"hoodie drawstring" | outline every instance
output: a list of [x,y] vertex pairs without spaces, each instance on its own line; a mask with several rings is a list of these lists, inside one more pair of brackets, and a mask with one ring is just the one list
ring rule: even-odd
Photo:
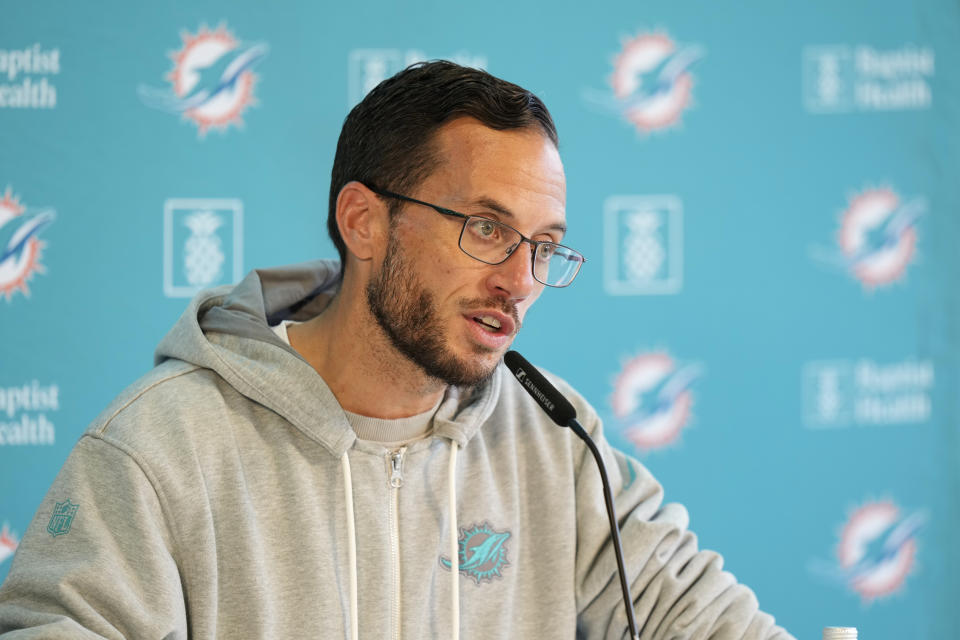
[[[451,617],[452,621],[451,640],[459,640],[459,533],[457,519],[456,490],[456,464],[459,444],[452,440],[448,472],[450,528],[451,588]],[[350,567],[350,580],[349,587],[351,640],[358,640],[358,587],[357,548],[351,471],[348,452],[344,452],[341,459],[344,481],[348,545],[348,555]]]
[[451,586],[451,598],[452,640],[459,640],[459,555],[458,542],[459,534],[457,520],[456,489],[456,462],[458,450],[458,445],[456,441],[451,441],[451,449],[449,463],[449,503],[448,507],[450,515],[450,556],[452,581]]
[[357,547],[351,470],[348,453],[345,451],[341,459],[344,478],[348,546],[348,553],[350,568],[349,596],[350,600],[350,616],[351,636],[352,640],[358,640],[358,582],[357,559]]

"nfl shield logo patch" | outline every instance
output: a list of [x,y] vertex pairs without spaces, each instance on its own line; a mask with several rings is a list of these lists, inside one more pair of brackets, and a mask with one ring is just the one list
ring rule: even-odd
[[79,504],[72,504],[69,499],[65,502],[61,503],[56,503],[51,519],[47,527],[47,531],[54,537],[64,534],[69,533],[74,518],[79,507]]

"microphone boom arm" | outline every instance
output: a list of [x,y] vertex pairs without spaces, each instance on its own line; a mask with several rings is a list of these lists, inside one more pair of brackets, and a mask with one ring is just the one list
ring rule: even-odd
[[602,482],[604,498],[618,567],[619,577],[632,639],[639,640],[639,635],[636,624],[629,585],[627,581],[619,528],[607,471],[601,455],[595,443],[583,427],[576,419],[572,418],[567,426],[587,445],[597,463]]
[[640,640],[633,609],[633,601],[626,575],[619,529],[607,471],[600,452],[595,443],[576,418],[576,410],[568,400],[534,367],[516,351],[508,351],[504,356],[504,363],[522,386],[558,426],[570,428],[589,448],[597,464],[602,481],[604,498],[608,517],[631,639]]

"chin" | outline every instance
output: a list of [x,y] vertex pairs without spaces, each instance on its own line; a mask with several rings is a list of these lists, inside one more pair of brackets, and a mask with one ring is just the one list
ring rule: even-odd
[[502,356],[499,351],[493,351],[483,348],[476,348],[474,352],[465,356],[452,358],[442,365],[427,372],[449,385],[463,387],[476,386],[485,382],[494,374]]
[[462,360],[471,360],[475,363],[477,367],[485,367],[492,370],[496,367],[503,356],[510,347],[510,345],[497,349],[493,349],[478,345],[474,345],[473,353]]

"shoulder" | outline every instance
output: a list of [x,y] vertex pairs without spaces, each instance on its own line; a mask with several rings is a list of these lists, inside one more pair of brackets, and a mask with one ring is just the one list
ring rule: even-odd
[[224,405],[224,394],[232,395],[237,394],[221,377],[211,370],[177,360],[167,360],[136,381],[119,394],[94,420],[84,434],[136,448],[158,440],[182,438],[187,430],[203,422],[195,417],[207,408]]

